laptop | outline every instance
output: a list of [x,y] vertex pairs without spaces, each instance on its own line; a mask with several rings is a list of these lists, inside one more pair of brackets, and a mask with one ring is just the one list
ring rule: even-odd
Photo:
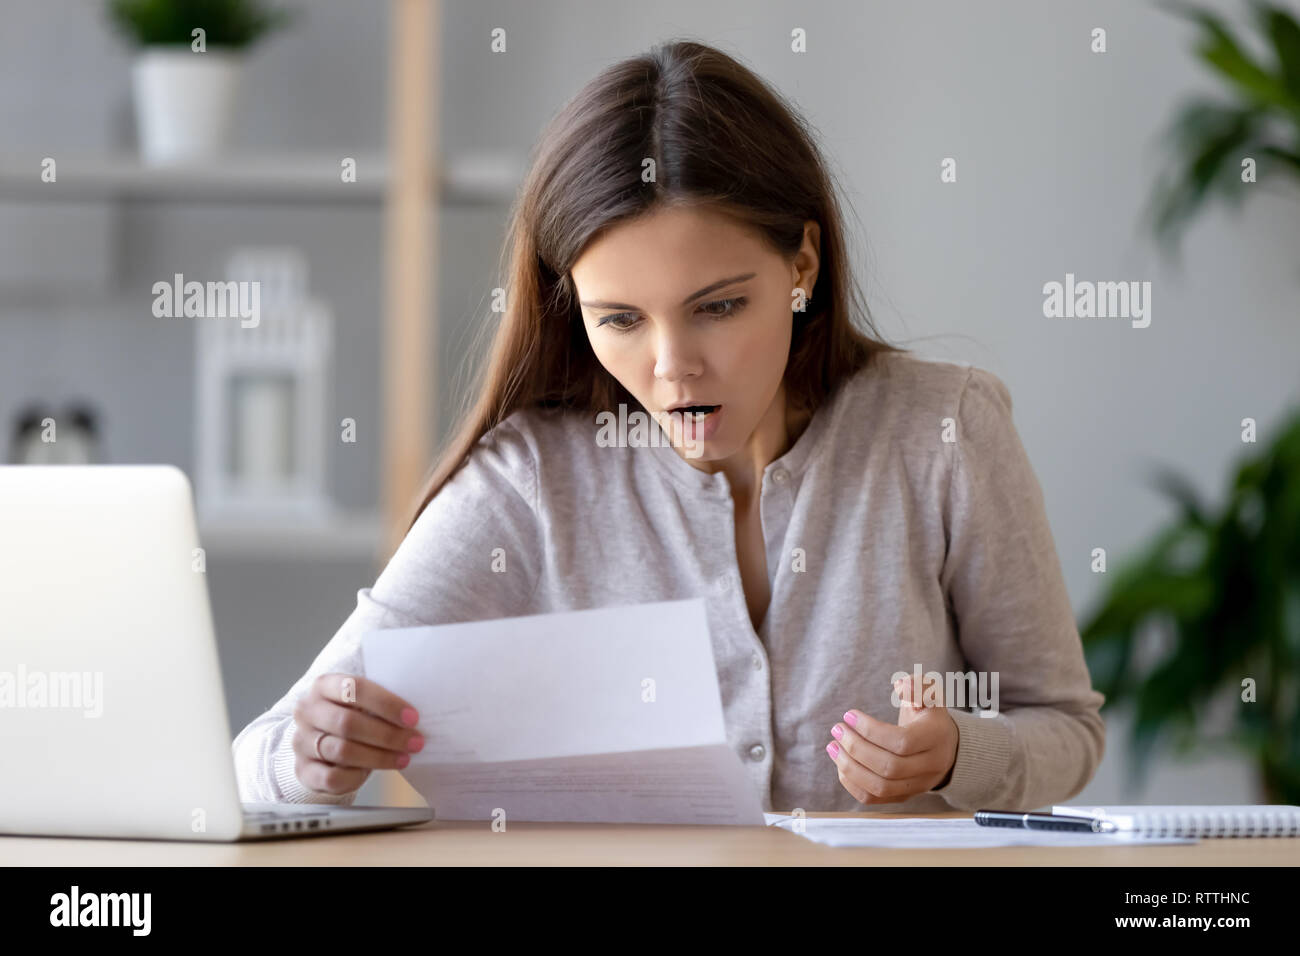
[[189,478],[170,465],[0,465],[0,761],[5,777],[0,807],[0,833],[9,834],[230,842],[384,829],[427,822],[435,816],[430,808],[240,803],[226,705]]

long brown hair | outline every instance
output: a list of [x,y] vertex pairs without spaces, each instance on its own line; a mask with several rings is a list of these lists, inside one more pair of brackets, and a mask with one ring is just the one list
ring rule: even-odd
[[[672,203],[707,204],[747,222],[788,260],[801,248],[805,221],[816,220],[820,227],[819,272],[805,312],[796,312],[785,378],[787,401],[812,412],[879,351],[906,351],[880,340],[847,262],[842,219],[832,179],[809,128],[790,105],[753,72],[717,49],[692,41],[671,41],[605,69],[570,100],[548,125],[533,150],[530,168],[513,205],[501,263],[508,278],[505,309],[476,389],[477,395],[429,476],[408,529],[469,456],[479,439],[518,408],[543,408],[597,412],[641,405],[597,360],[587,338],[569,270],[589,243],[607,228]],[[646,160],[653,160],[654,181],[642,181]]]

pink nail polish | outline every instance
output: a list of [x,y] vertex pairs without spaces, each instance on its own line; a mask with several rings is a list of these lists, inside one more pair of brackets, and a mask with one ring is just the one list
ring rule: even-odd
[[831,743],[827,745],[827,750],[832,759],[838,759],[839,753],[839,746],[835,743]]
[[418,714],[413,708],[407,707],[402,710],[401,714],[401,718],[404,724],[408,726],[414,726],[418,720]]
[[408,749],[413,752],[417,752],[423,747],[424,741],[422,737],[418,735],[411,737],[408,743]]
[[396,759],[396,764],[399,769],[404,768],[410,763],[410,759],[409,755],[403,754]]
[[843,731],[838,724],[833,726],[831,732],[832,734],[837,740],[842,739]]
[[851,710],[843,715],[843,720],[851,726],[856,727],[857,721],[856,715]]

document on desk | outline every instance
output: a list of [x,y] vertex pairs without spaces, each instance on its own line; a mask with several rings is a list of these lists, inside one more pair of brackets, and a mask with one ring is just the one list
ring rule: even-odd
[[[809,818],[773,813],[764,813],[766,824],[798,833],[811,841],[834,847],[931,848],[969,848],[1011,846],[1098,846],[1197,843],[1195,839],[1141,837],[1123,833],[1078,833],[979,826],[973,819],[875,818],[868,816],[849,818]],[[802,833],[796,826],[796,819],[802,824]]]
[[365,675],[410,702],[420,714],[417,728],[427,743],[402,773],[434,810],[436,819],[640,823],[764,825],[762,806],[738,755],[728,746],[704,600],[694,599],[427,627],[386,629],[361,636]]

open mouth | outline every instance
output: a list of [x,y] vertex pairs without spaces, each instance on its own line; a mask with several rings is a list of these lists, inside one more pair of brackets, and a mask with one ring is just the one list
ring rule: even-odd
[[711,414],[719,409],[721,405],[691,405],[672,409],[670,413],[682,413],[684,421],[703,421]]

